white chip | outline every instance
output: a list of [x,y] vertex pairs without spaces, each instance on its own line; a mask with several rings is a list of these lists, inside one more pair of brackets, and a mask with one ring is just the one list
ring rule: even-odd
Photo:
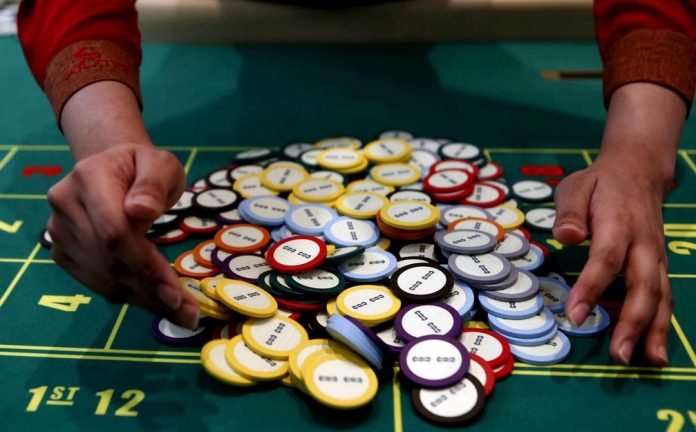
[[528,211],[525,215],[525,219],[528,224],[533,227],[536,228],[549,231],[553,229],[556,217],[556,210],[552,208],[536,208]]
[[536,202],[548,200],[553,197],[553,188],[549,185],[543,182],[535,180],[524,180],[514,183],[512,186],[513,193],[521,199]]
[[417,339],[424,336],[433,335],[447,335],[452,329],[455,324],[453,317],[448,311],[439,306],[426,304],[414,307],[402,315],[399,323],[402,327],[409,339]]

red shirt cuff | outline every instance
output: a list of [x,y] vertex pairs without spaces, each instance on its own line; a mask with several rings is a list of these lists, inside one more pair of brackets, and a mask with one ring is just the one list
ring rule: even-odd
[[620,86],[634,82],[650,82],[664,86],[671,89],[681,96],[690,108],[693,99],[696,82],[696,43],[683,33],[662,29],[642,29],[628,33],[609,46],[604,59],[604,79],[603,84],[604,102],[607,107],[614,91]]
[[46,71],[44,87],[59,125],[63,107],[70,97],[80,89],[94,82],[109,80],[121,82],[131,88],[142,110],[142,99],[139,84],[138,59],[134,57],[115,43],[105,40],[87,40],[73,43],[62,50],[51,59]]

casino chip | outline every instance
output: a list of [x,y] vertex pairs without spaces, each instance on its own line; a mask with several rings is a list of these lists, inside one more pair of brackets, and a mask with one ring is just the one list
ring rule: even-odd
[[201,351],[201,362],[204,368],[213,378],[230,385],[241,387],[255,386],[256,382],[242,376],[230,367],[225,357],[225,352],[228,341],[225,339],[218,339],[207,342]]
[[468,371],[470,361],[469,354],[466,349],[458,340],[443,336],[431,335],[416,339],[408,343],[402,350],[399,356],[400,369],[404,377],[413,384],[426,388],[435,389],[450,386],[462,379]]
[[281,360],[286,360],[292,351],[304,342],[308,340],[308,335],[305,329],[296,321],[284,316],[275,314],[275,316],[262,319],[250,319],[245,322],[242,327],[242,337],[246,345],[252,350],[258,354],[272,359]]
[[388,201],[383,195],[365,192],[349,193],[344,195],[336,201],[336,210],[342,215],[358,219],[370,219],[374,217]]
[[266,255],[269,264],[273,269],[287,273],[303,273],[314,269],[321,265],[326,257],[326,244],[321,240],[312,236],[294,236],[276,243],[269,249]]
[[518,270],[515,282],[509,287],[498,290],[490,290],[482,291],[481,294],[495,300],[504,301],[522,301],[530,299],[536,296],[539,291],[540,284],[538,279],[535,275],[524,270]]
[[535,208],[526,212],[525,217],[525,221],[531,228],[547,232],[552,230],[555,222],[556,214],[556,210],[552,208]]
[[414,304],[406,306],[399,311],[395,318],[394,323],[397,333],[402,340],[411,341],[429,335],[440,335],[454,338],[460,333],[463,324],[462,319],[455,309],[450,306],[440,302],[428,304]]
[[243,315],[256,318],[266,318],[274,315],[278,306],[276,300],[264,290],[255,285],[242,281],[225,281],[218,284],[216,288],[217,296],[221,302],[234,311]]
[[474,144],[453,142],[442,145],[439,149],[440,156],[446,159],[472,161],[479,159],[481,156],[481,150]]
[[563,310],[554,313],[555,319],[561,331],[568,335],[579,337],[586,337],[595,335],[605,330],[610,325],[610,318],[608,313],[601,305],[597,305],[588,313],[587,317],[583,323],[577,326],[573,326],[565,314]]
[[391,275],[390,280],[390,287],[394,295],[404,300],[416,302],[427,302],[441,297],[447,294],[451,291],[454,284],[454,280],[451,274],[436,264],[425,264],[417,263],[402,267]]
[[223,212],[232,209],[236,204],[238,200],[238,195],[233,190],[218,188],[213,188],[197,193],[192,199],[193,205],[196,209],[204,214],[211,214]]
[[361,254],[345,260],[338,265],[339,272],[348,280],[354,282],[375,282],[384,279],[396,269],[397,262],[395,257],[389,252],[376,248],[371,248]]
[[271,269],[266,259],[262,256],[251,254],[240,254],[238,255],[233,255],[225,259],[221,267],[222,270],[226,277],[233,279],[238,279],[252,283],[256,283],[261,275]]
[[287,361],[271,359],[258,354],[249,348],[244,342],[242,335],[238,335],[226,342],[225,354],[225,358],[232,369],[240,375],[252,381],[274,381],[279,380],[288,373],[288,365]]
[[328,222],[324,227],[323,232],[328,241],[339,247],[358,246],[362,246],[366,247],[374,245],[378,240],[380,235],[380,231],[374,223],[370,221],[355,219],[347,217],[339,217]]
[[528,300],[520,301],[503,301],[495,300],[487,296],[483,293],[479,293],[478,299],[481,307],[488,313],[502,318],[515,319],[522,319],[529,318],[539,313],[543,307],[543,300],[541,296],[537,295]]
[[310,395],[319,402],[330,407],[338,409],[354,409],[365,405],[376,397],[378,386],[377,377],[372,369],[361,359],[357,356],[346,352],[336,353],[323,353],[319,352],[311,355],[305,362],[302,368],[302,374],[304,385]]
[[512,191],[516,197],[524,201],[531,202],[541,202],[550,201],[553,197],[553,188],[549,185],[543,182],[535,180],[524,180],[516,182],[512,186]]
[[485,403],[486,391],[480,381],[472,374],[468,374],[451,386],[440,389],[427,389],[415,387],[412,392],[412,401],[417,412],[426,419],[437,424],[458,425],[466,423],[477,417],[483,409]]
[[270,241],[270,234],[265,228],[251,224],[235,224],[226,227],[217,232],[215,236],[215,242],[218,247],[226,252],[235,253],[249,253],[261,250],[267,246]]
[[464,255],[454,254],[449,257],[448,262],[449,269],[458,277],[468,283],[472,282],[477,283],[487,284],[500,282],[506,279],[512,270],[509,261],[505,258],[494,253],[477,255]]
[[164,318],[155,318],[152,323],[152,333],[156,340],[164,344],[178,346],[198,345],[208,337],[206,326],[200,326],[193,330],[188,329],[177,325]]
[[377,285],[357,285],[342,292],[336,299],[336,310],[343,315],[353,317],[369,327],[372,327],[390,320],[394,318],[401,307],[401,302],[398,298],[394,296],[390,290],[383,286]]
[[470,354],[476,354],[491,365],[491,367],[496,368],[505,364],[511,356],[510,347],[509,343],[500,335],[490,330],[474,328],[464,328],[459,340],[466,348]]
[[[499,248],[501,243],[497,243],[494,236],[486,232],[480,231],[462,229],[451,231],[440,231],[435,236],[435,241],[441,249],[452,253],[465,254],[482,254],[491,252],[495,249]],[[505,255],[495,251],[499,254],[505,256]]]
[[518,360],[525,363],[533,365],[542,366],[555,364],[561,362],[569,355],[571,348],[571,344],[569,339],[562,332],[558,332],[553,339],[543,344],[535,346],[523,346],[510,344],[510,348],[513,356]]
[[489,323],[492,329],[496,331],[505,337],[509,337],[525,339],[537,338],[547,334],[556,328],[556,323],[553,315],[546,307],[537,314],[528,318],[522,319],[511,319],[501,318],[493,315],[489,315]]

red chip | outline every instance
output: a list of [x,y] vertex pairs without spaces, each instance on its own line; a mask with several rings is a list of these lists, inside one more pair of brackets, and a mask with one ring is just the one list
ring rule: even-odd
[[470,205],[486,208],[492,207],[500,204],[505,201],[506,194],[501,188],[489,183],[476,182],[475,184],[473,192],[459,203],[463,204]]
[[274,269],[283,272],[293,274],[307,272],[320,266],[326,258],[327,252],[326,244],[321,240],[313,236],[300,235],[287,238],[273,245],[266,254],[266,258],[270,266]]
[[276,299],[278,306],[291,311],[302,312],[315,312],[320,311],[325,309],[326,303],[322,302],[303,302],[290,300],[276,297]]
[[471,354],[476,354],[491,365],[494,369],[504,365],[512,356],[509,344],[501,335],[491,330],[476,328],[464,328],[460,340]]
[[471,186],[475,180],[475,176],[469,171],[462,169],[446,169],[444,170],[434,171],[424,178],[423,183],[423,188],[426,192],[441,193],[451,193],[460,191]]
[[480,357],[474,354],[470,354],[470,361],[476,363],[481,366],[485,373],[486,377],[484,388],[486,397],[488,397],[492,392],[495,385],[496,378],[495,375],[494,370],[490,365],[490,364]]
[[514,359],[511,355],[504,365],[498,367],[494,369],[495,379],[499,381],[509,376],[512,372],[514,368]]

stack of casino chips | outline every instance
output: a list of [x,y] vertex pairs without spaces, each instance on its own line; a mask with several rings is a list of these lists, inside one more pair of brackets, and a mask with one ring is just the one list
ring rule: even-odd
[[497,382],[512,374],[515,359],[532,364],[550,364],[564,360],[570,349],[569,336],[590,336],[603,330],[610,323],[606,312],[599,306],[581,326],[573,327],[562,313],[570,289],[561,275],[549,273],[549,249],[533,240],[530,232],[548,232],[553,226],[556,211],[544,204],[552,199],[553,188],[538,180],[524,180],[507,186],[501,166],[485,158],[478,146],[440,139],[416,138],[404,131],[388,131],[363,147],[360,140],[345,136],[285,146],[280,153],[262,148],[237,154],[231,164],[193,182],[177,203],[154,223],[147,236],[156,244],[168,245],[196,237],[198,244],[175,259],[182,286],[200,304],[201,326],[194,330],[183,329],[160,317],[153,322],[152,332],[160,342],[178,345],[204,345],[201,355],[204,368],[215,378],[235,386],[251,386],[271,380],[296,388],[324,405],[338,409],[353,409],[367,404],[375,397],[382,373],[398,363],[402,380],[412,387],[414,409],[436,423],[464,423],[478,416]]

